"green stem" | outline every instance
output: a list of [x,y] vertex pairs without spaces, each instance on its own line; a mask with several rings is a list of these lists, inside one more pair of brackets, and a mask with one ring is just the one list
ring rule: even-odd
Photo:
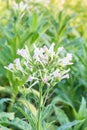
[[8,108],[9,113],[11,111],[16,99],[18,92],[17,88],[13,87],[16,89],[12,89],[11,93],[12,92],[11,98],[12,100]]
[[15,102],[16,96],[17,95],[12,95],[11,100],[12,98],[12,100],[9,107],[8,108],[8,112],[11,112],[13,106]]
[[39,104],[38,117],[37,130],[41,130],[41,107],[42,95],[42,86],[40,86],[40,95]]
[[43,96],[44,101],[43,106],[45,106],[45,104],[48,98],[48,95],[53,88],[52,86],[51,88],[52,84],[50,87],[49,86]]

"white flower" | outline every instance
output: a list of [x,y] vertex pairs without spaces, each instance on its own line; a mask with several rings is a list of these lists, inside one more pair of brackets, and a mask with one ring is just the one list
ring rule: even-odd
[[45,77],[41,80],[45,83],[47,83],[47,78]]
[[26,49],[18,49],[17,52],[17,54],[21,56],[26,59],[28,59],[28,57],[29,57]]
[[62,59],[62,61],[61,65],[64,66],[71,64],[70,63],[68,59],[66,58],[68,57],[66,57]]
[[10,70],[13,70],[14,68],[14,64],[12,63],[11,62],[8,66],[9,71]]
[[[10,68],[8,69],[13,70],[10,72],[15,72],[15,74],[18,70],[21,71],[24,75],[22,76],[26,76],[29,75],[29,77],[27,77],[27,81],[25,82],[31,82],[31,87],[33,83],[33,87],[38,81],[38,83],[42,82],[42,83],[47,85],[45,86],[51,86],[51,85],[53,81],[53,85],[57,83],[57,81],[61,81],[62,79],[67,78],[68,80],[69,76],[69,70],[71,69],[67,69],[66,66],[69,67],[66,65],[71,65],[72,63],[72,54],[68,53],[67,54],[63,47],[58,48],[58,50],[56,53],[54,50],[54,44],[53,42],[49,48],[45,46],[40,48],[36,47],[36,45],[34,45],[34,52],[33,56],[31,55],[30,54],[27,47],[24,49],[18,49],[17,54],[22,56],[23,60],[23,63],[22,61],[21,63],[19,58],[18,58],[14,60],[14,64],[10,63],[7,69]],[[59,54],[58,56],[58,53],[62,53],[64,55]],[[22,65],[20,64],[22,63]],[[15,70],[16,68],[16,72]]]
[[71,61],[72,59],[72,54],[68,53],[66,56],[66,57],[63,58],[61,64],[63,66],[65,66],[73,64]]
[[27,7],[28,9],[28,4],[26,3],[25,5],[25,3],[21,1],[19,4],[15,2],[14,1],[13,8],[14,10],[18,10],[18,9],[22,11],[24,11]]
[[15,2],[14,1],[13,8],[13,9],[17,10],[18,8],[18,4]]
[[21,1],[19,5],[19,8],[23,10],[27,8],[29,6]]
[[48,60],[50,56],[52,60],[55,55],[54,48],[54,44],[53,42],[49,49],[45,46],[42,48],[37,48],[34,44],[35,51],[34,49],[34,54],[33,58],[37,60],[35,61],[37,61],[43,64],[44,62],[44,64],[48,63]]
[[54,45],[56,44],[52,43],[49,49],[45,46],[43,48],[45,52],[49,57],[53,57],[55,54],[54,49]]
[[38,78],[31,75],[29,76],[27,81],[33,82],[31,81],[35,80],[38,81]]
[[16,65],[16,69],[22,71],[22,67],[20,61],[19,57],[18,59],[17,57],[14,61],[15,65]]
[[72,54],[68,53],[67,52],[67,57],[70,62],[72,59]]
[[64,47],[59,47],[58,50],[58,54],[64,51],[65,50]]
[[48,51],[50,56],[53,58],[53,57],[55,54],[54,49],[54,45],[56,44],[52,43]]
[[[50,2],[50,0],[35,0],[35,2],[39,2],[49,4]],[[31,0],[31,1],[32,1],[33,0]]]
[[45,52],[44,48],[37,48],[34,44],[34,50],[35,48],[34,53],[33,59],[34,57],[34,59],[42,64],[45,63],[47,63],[48,57],[45,53]]
[[40,61],[39,55],[40,55],[39,47],[38,49],[34,43],[34,53],[33,58],[37,60],[35,61]]
[[28,81],[31,81],[29,82],[33,81],[34,77],[33,76],[29,76],[28,79]]
[[54,78],[61,78],[61,74],[59,69],[58,69],[54,71],[52,75],[53,75]]

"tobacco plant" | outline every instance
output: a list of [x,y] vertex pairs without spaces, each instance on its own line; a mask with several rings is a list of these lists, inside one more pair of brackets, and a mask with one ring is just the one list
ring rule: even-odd
[[[32,55],[26,46],[25,49],[18,49],[17,52],[18,55],[22,57],[18,58],[17,58],[5,68],[9,70],[13,74],[15,82],[14,86],[12,87],[15,87],[15,91],[14,96],[17,96],[18,92],[24,91],[23,97],[24,96],[25,96],[26,85],[29,88],[27,88],[28,90],[26,91],[32,91],[33,86],[35,90],[39,91],[39,97],[37,102],[34,102],[34,105],[36,105],[35,110],[37,110],[32,113],[30,113],[31,117],[31,119],[27,114],[27,118],[32,129],[38,130],[42,130],[47,129],[45,128],[49,126],[47,125],[43,126],[44,120],[45,116],[43,112],[44,111],[44,107],[46,104],[49,94],[53,89],[54,86],[63,79],[67,78],[68,80],[69,76],[69,72],[70,70],[68,66],[72,64],[73,64],[71,60],[72,60],[72,54],[68,53],[66,53],[65,49],[62,47],[58,48],[56,53],[54,50],[54,44],[55,46],[54,42],[49,48],[45,46],[44,46],[41,48],[39,48],[34,45],[34,53],[33,51]],[[19,99],[19,102],[23,103],[25,106],[28,105],[29,105],[27,100],[26,99],[24,103],[23,100],[25,99]],[[25,115],[24,113],[25,116],[26,112],[19,107],[18,109],[23,112],[24,111]],[[14,102],[13,103],[15,102],[15,98],[17,97],[13,97]],[[47,105],[48,109],[50,108]],[[37,86],[37,88],[34,87]],[[44,88],[45,86],[45,90]],[[33,121],[33,125],[32,123]],[[50,125],[50,122],[49,123]]]

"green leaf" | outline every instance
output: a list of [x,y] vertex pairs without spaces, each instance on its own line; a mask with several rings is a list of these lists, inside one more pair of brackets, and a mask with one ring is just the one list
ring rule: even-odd
[[9,98],[4,98],[0,99],[0,104],[4,104],[2,103],[10,101],[12,100]]
[[78,112],[77,113],[75,109],[72,109],[75,111],[73,111],[76,118],[77,119],[83,119],[87,118],[87,114],[86,101],[84,97],[82,97],[82,99],[80,107]]
[[0,112],[0,119],[5,118],[10,119],[8,120],[13,120],[14,118],[14,113],[11,113],[7,112],[9,113],[4,112]]
[[78,114],[79,113],[81,116],[85,116],[86,112],[87,112],[86,105],[86,101],[84,97],[82,97],[82,101],[80,106]]
[[34,117],[36,116],[36,111],[37,113],[36,107],[28,101],[24,99],[19,99],[18,101],[23,105],[31,112]]
[[44,112],[43,112],[41,117],[43,117],[40,119],[44,120],[45,119],[50,115],[53,108],[53,105],[51,104],[47,106],[46,105]]
[[18,111],[22,113],[23,115],[28,121],[33,128],[37,127],[36,126],[35,121],[34,123],[33,119],[29,113],[27,114],[22,108],[18,107],[16,107]]
[[63,110],[59,108],[58,109],[55,105],[54,107],[55,113],[59,122],[61,125],[66,124],[70,122],[67,116]]
[[16,126],[14,127],[18,128],[22,130],[26,130],[24,129],[29,130],[30,130],[29,127],[30,129],[30,125],[26,122],[21,119],[17,118],[13,119],[15,120],[10,121],[6,120],[7,121],[0,121],[1,124],[6,124],[8,126]]
[[72,128],[72,126],[74,126],[81,122],[82,121],[79,121],[75,120],[75,121],[65,124],[64,125],[59,127],[57,130],[69,130],[67,129]]
[[59,96],[61,97],[55,97],[52,102],[54,104],[58,103],[59,102],[65,103],[66,104],[72,107],[73,109],[73,105],[71,101],[68,96],[68,95],[63,94],[65,95],[63,95],[64,97]]
[[10,130],[10,129],[4,126],[0,125],[0,130]]

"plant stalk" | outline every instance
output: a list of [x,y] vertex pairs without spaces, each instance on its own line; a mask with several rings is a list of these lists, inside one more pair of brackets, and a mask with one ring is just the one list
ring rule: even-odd
[[42,86],[40,86],[40,90],[39,88],[40,92],[39,104],[38,117],[37,130],[41,130],[41,107],[42,95]]

